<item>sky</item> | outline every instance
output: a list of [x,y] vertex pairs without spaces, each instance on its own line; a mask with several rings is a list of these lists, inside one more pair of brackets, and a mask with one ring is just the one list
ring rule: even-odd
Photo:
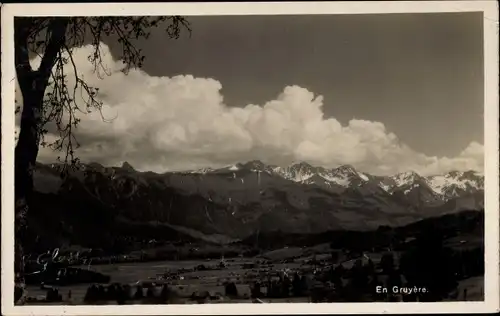
[[[76,133],[81,145],[76,154],[84,161],[95,161],[107,165],[119,165],[127,160],[135,169],[160,172],[220,166],[257,159],[271,164],[284,165],[300,161],[332,168],[347,163],[362,171],[383,175],[413,170],[423,174],[436,174],[456,170],[483,170],[483,42],[481,13],[441,13],[437,14],[374,14],[366,15],[190,17],[192,36],[186,33],[177,40],[168,39],[163,30],[155,30],[149,40],[136,43],[146,57],[143,69],[123,74],[118,43],[111,41],[101,44],[105,63],[112,75],[98,78],[87,60],[91,47],[75,48],[74,55],[80,72],[91,85],[99,87],[105,116],[114,119],[106,123],[95,113],[84,115]],[[53,161],[57,154],[43,148],[38,158],[43,162]]]

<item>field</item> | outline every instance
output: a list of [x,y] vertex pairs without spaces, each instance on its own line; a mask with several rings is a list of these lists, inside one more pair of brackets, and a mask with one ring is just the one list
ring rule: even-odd
[[[484,296],[484,256],[482,231],[474,228],[482,226],[477,212],[469,219],[465,213],[460,217],[443,217],[424,221],[394,230],[378,230],[374,232],[341,232],[319,235],[270,235],[258,240],[268,243],[251,248],[253,237],[245,243],[220,246],[197,244],[186,244],[182,247],[148,246],[139,251],[112,257],[96,256],[91,266],[83,266],[85,261],[78,261],[51,270],[38,280],[30,279],[22,304],[181,304],[248,302],[323,302],[426,301],[481,301]],[[390,289],[395,285],[402,286],[417,284],[435,289],[431,294],[422,295],[378,294],[375,290],[378,285]],[[75,270],[88,275],[86,269],[99,273],[103,278],[73,278]],[[428,233],[431,227],[438,227],[445,237]],[[88,282],[106,282],[95,285]],[[83,282],[77,285],[62,285]],[[57,291],[51,290],[53,284]],[[60,279],[58,273],[64,274]]]
[[[221,260],[216,259],[181,261],[162,261],[142,263],[127,263],[100,265],[91,266],[92,270],[111,276],[111,283],[129,284],[133,287],[141,283],[144,287],[143,293],[146,297],[148,284],[156,282],[155,297],[161,290],[161,286],[165,281],[176,294],[175,300],[168,302],[176,304],[217,303],[230,303],[255,302],[251,297],[251,286],[256,280],[265,281],[269,275],[277,278],[282,271],[287,271],[291,274],[297,271],[306,276],[309,283],[309,288],[313,288],[322,283],[314,280],[313,273],[314,269],[325,269],[332,265],[331,257],[327,244],[305,249],[297,247],[285,248],[268,252],[253,258],[228,258],[224,260],[225,268],[217,268]],[[473,277],[461,281],[452,300],[483,300],[483,277]],[[84,297],[90,284],[75,285],[57,287],[64,300],[56,304],[80,305],[84,303]],[[297,297],[277,298],[262,297],[261,302],[311,302],[311,297],[307,295]],[[28,296],[43,299],[48,290],[33,286],[27,286]],[[383,254],[377,253],[366,253],[360,258],[365,264],[369,258],[377,265],[380,261]],[[225,294],[225,286],[226,282],[234,282],[236,286],[238,295],[229,297]],[[342,253],[340,259],[344,268],[350,269],[356,259],[350,260]],[[192,299],[193,294],[206,292],[213,298],[204,300]],[[149,298],[145,298],[133,303],[148,304],[166,303]],[[116,301],[101,302],[99,304],[116,304]],[[262,293],[267,293],[267,287],[261,286]],[[41,304],[37,299],[28,304]],[[466,298],[464,289],[468,289]],[[398,254],[395,258],[397,263]],[[310,262],[314,259],[316,263]],[[55,304],[42,302],[44,304]]]
[[[255,260],[240,258],[226,259],[226,268],[218,270],[192,271],[197,266],[216,266],[220,260],[177,261],[100,265],[92,267],[93,270],[110,275],[112,283],[134,284],[140,281],[151,281],[156,280],[167,271],[174,273],[181,269],[189,270],[184,273],[179,273],[177,279],[169,281],[170,286],[187,302],[192,293],[197,292],[208,291],[212,294],[219,294],[223,301],[227,301],[228,297],[223,297],[225,281],[234,282],[238,288],[239,299],[233,299],[229,302],[248,302],[250,298],[250,289],[249,285],[255,276],[266,271],[273,270],[278,271],[287,268],[292,270],[313,268],[296,262],[284,264],[259,265],[259,268],[249,269],[241,268],[245,264],[253,264]],[[83,299],[89,284],[80,285],[62,286],[58,289],[63,296],[63,304],[83,304]],[[28,296],[45,296],[46,290],[33,286],[28,286]],[[299,301],[308,302],[308,297],[301,299],[293,298],[295,302]],[[71,300],[66,298],[71,290]]]

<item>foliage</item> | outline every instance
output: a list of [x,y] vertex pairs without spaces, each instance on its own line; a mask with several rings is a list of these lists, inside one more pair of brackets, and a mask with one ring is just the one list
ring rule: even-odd
[[426,288],[428,292],[420,296],[422,301],[437,301],[444,298],[458,285],[457,280],[457,274],[454,268],[456,263],[454,260],[452,250],[444,247],[442,232],[435,229],[429,229],[418,237],[415,247],[405,252],[401,258],[400,269],[402,273],[406,278],[410,286],[415,286],[418,288]]
[[[79,115],[96,111],[101,112],[102,102],[99,98],[99,89],[88,85],[79,72],[73,56],[74,49],[89,43],[92,47],[92,52],[87,59],[93,66],[95,72],[100,76],[109,74],[103,59],[100,43],[107,40],[116,40],[121,46],[121,58],[125,64],[124,73],[135,67],[142,67],[145,57],[136,44],[138,40],[150,38],[152,28],[164,26],[168,37],[178,39],[183,29],[191,31],[189,23],[185,18],[177,16],[158,17],[19,17],[15,19],[16,45],[16,69],[22,94],[25,98],[31,89],[27,81],[35,79],[40,82],[36,97],[42,99],[40,116],[37,120],[37,131],[40,144],[64,152],[63,162],[74,164],[78,161],[74,151],[79,145],[74,133],[75,128],[80,120]],[[59,138],[49,143],[44,140],[48,122],[56,126]],[[29,58],[35,54],[41,61],[38,70],[33,70],[30,65]],[[67,72],[68,66],[72,67],[72,71]],[[72,86],[68,84],[71,75]]]
[[395,269],[394,256],[392,253],[385,253],[382,257],[380,262],[380,266],[382,270],[385,274],[391,274],[394,270]]

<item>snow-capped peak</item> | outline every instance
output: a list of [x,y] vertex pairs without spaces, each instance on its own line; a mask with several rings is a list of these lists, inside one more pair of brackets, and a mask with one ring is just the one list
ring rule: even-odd
[[309,179],[318,173],[318,169],[305,162],[298,162],[300,163],[295,163],[283,168],[279,167],[273,169],[274,171],[286,179],[291,180],[297,182],[301,182],[305,181]]
[[465,193],[473,193],[479,191],[484,190],[484,177],[481,173],[474,171],[452,171],[442,175],[436,175],[427,177],[423,177],[413,171],[402,172],[393,176],[374,176],[357,171],[352,165],[343,165],[333,169],[313,166],[306,162],[297,162],[285,167],[280,167],[266,164],[259,160],[254,160],[244,163],[231,164],[220,169],[204,168],[190,172],[193,173],[203,174],[220,171],[229,172],[235,172],[245,170],[253,172],[264,172],[274,176],[279,176],[288,180],[304,184],[326,186],[330,188],[337,186],[341,186],[346,188],[353,187],[360,187],[370,183],[378,187],[391,194],[400,191],[406,195],[417,190],[419,195],[424,195],[430,198],[435,196],[439,199],[449,199]]
[[350,165],[343,165],[339,167],[335,169],[334,168],[334,172],[338,174],[351,175],[357,175],[357,171]]
[[427,182],[434,192],[443,196],[446,198],[450,198],[455,197],[465,192],[471,192],[479,190],[484,190],[484,177],[477,172],[473,171],[462,172],[456,171],[452,171],[446,174],[431,176],[427,178]]
[[349,165],[343,165],[332,170],[332,180],[344,186],[355,185],[359,185],[365,182],[369,181],[369,177],[365,174],[357,171],[353,166]]
[[209,168],[203,168],[191,171],[190,173],[195,174],[204,174],[209,173],[215,171],[215,169],[211,168],[207,167]]
[[236,171],[239,170],[238,166],[234,165],[230,165],[228,169],[232,171]]
[[416,173],[412,171],[407,171],[409,172],[403,172],[395,175],[391,178],[395,181],[395,187],[399,187],[410,184],[414,182],[420,178],[420,176]]

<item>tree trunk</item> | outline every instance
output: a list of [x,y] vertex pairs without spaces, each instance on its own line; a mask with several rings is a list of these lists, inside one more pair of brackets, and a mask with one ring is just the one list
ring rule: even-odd
[[20,131],[15,151],[15,258],[14,267],[16,275],[16,283],[23,286],[24,258],[23,247],[27,225],[26,221],[33,190],[33,174],[39,149],[40,140],[43,99],[50,75],[58,54],[65,40],[65,33],[68,19],[62,18],[56,18],[48,25],[49,41],[39,69],[35,71],[30,66],[28,47],[28,37],[31,31],[32,23],[31,18],[15,18],[14,23],[15,57],[16,75],[23,98],[23,106],[21,114]]
[[[23,172],[23,168],[28,160],[24,152],[24,148],[29,142],[30,122],[34,121],[32,115],[33,111],[27,102],[30,98],[30,94],[33,83],[33,72],[30,65],[27,43],[28,33],[28,25],[27,20],[20,18],[14,19],[15,29],[14,33],[15,43],[15,63],[17,79],[22,93],[25,105],[21,116],[21,125],[19,138],[15,151],[15,164],[14,168],[15,176],[15,255],[14,269],[16,274],[16,283],[23,282],[20,278],[23,273],[23,252],[22,241],[26,223],[26,216],[28,209],[28,192],[32,186],[25,186],[30,182],[29,171]],[[15,294],[21,294],[17,290]],[[15,296],[16,302],[19,297]]]
[[15,177],[16,227],[16,262],[15,266],[18,273],[22,273],[23,264],[22,263],[22,245],[24,242],[24,235],[26,227],[26,218],[33,190],[33,173],[39,148],[40,136],[40,125],[43,97],[43,91],[39,91],[34,80],[27,80],[24,84],[24,89],[29,93],[23,94],[24,100],[18,142],[15,149]]

